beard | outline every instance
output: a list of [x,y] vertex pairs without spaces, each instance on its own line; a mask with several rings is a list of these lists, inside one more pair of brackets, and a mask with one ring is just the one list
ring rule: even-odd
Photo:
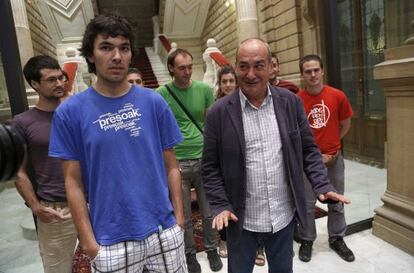
[[50,101],[54,101],[58,100],[65,95],[65,92],[63,88],[59,89],[55,89],[51,94],[42,94],[41,96],[45,99]]

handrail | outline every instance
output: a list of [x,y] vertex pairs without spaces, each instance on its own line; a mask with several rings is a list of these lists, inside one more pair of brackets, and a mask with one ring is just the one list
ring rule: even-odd
[[161,34],[158,36],[163,46],[166,50],[168,52],[170,52],[171,48],[172,48],[171,43],[167,37],[165,35]]
[[74,88],[73,87],[76,75],[77,70],[78,68],[78,64],[75,62],[66,62],[65,64],[64,62],[62,69],[67,73],[68,77],[67,88],[69,90],[65,90],[68,92],[72,92]]
[[222,54],[218,52],[210,52],[209,54],[212,59],[221,67],[223,67],[225,65],[230,65],[230,61]]

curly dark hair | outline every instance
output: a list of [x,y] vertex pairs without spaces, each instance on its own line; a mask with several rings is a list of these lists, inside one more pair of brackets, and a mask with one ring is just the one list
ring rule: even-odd
[[38,55],[40,56],[35,56],[30,58],[24,66],[23,71],[25,78],[29,85],[33,87],[31,83],[31,81],[41,82],[39,81],[42,76],[40,71],[43,69],[52,69],[61,70],[61,68],[57,60],[49,56],[45,55]]
[[84,33],[81,47],[79,50],[82,56],[85,58],[88,65],[88,72],[96,74],[96,68],[94,63],[89,62],[88,57],[93,56],[94,43],[96,38],[99,34],[112,37],[122,36],[129,39],[131,47],[131,52],[133,53],[134,38],[132,26],[127,19],[115,13],[111,13],[107,14],[102,14],[97,16],[89,22]]

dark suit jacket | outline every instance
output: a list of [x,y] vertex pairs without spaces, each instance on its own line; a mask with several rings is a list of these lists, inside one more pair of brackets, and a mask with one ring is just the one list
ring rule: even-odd
[[[224,210],[232,211],[238,218],[239,222],[230,222],[227,232],[229,242],[236,241],[241,233],[244,221],[246,189],[245,141],[239,92],[237,91],[217,101],[210,109],[207,114],[204,130],[204,146],[202,162],[202,175],[206,192],[213,214],[217,215]],[[272,86],[270,89],[272,96],[282,144],[282,151],[286,169],[287,181],[292,190],[298,221],[303,222],[306,216],[303,171],[308,177],[316,195],[335,190],[328,180],[326,168],[322,161],[321,154],[314,141],[302,103],[298,97],[286,89]]]

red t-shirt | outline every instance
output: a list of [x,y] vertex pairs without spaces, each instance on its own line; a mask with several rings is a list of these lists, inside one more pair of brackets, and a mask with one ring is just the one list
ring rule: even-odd
[[327,154],[334,155],[341,148],[340,135],[340,121],[350,118],[353,114],[352,108],[345,94],[341,91],[332,87],[325,85],[319,94],[315,95],[311,95],[304,90],[300,90],[298,94],[302,100],[307,116],[309,124],[312,129],[316,143],[323,154]]

